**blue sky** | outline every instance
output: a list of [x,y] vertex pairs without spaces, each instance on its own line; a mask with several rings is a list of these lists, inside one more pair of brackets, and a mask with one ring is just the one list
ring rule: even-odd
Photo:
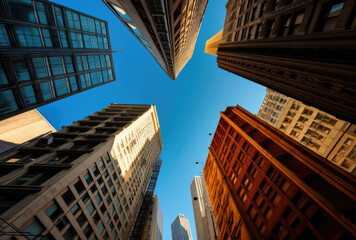
[[226,1],[218,0],[210,0],[197,41],[193,57],[181,72],[176,81],[171,80],[139,42],[100,0],[55,0],[57,3],[108,21],[112,47],[113,51],[125,51],[113,54],[116,76],[116,81],[44,106],[38,109],[43,116],[59,131],[63,125],[69,125],[107,106],[111,103],[122,103],[153,104],[157,106],[158,115],[161,127],[163,142],[163,149],[161,155],[163,161],[156,188],[156,192],[162,207],[164,221],[163,232],[163,240],[171,239],[170,225],[179,213],[184,214],[189,220],[193,238],[196,240],[194,217],[190,192],[190,185],[194,176],[201,172],[201,166],[194,163],[198,161],[205,161],[212,136],[208,133],[214,133],[220,116],[220,111],[224,111],[227,106],[239,105],[253,113],[257,113],[265,94],[265,88],[231,73],[217,68],[216,57],[204,53],[205,43],[208,39],[223,28],[225,16],[225,7]]

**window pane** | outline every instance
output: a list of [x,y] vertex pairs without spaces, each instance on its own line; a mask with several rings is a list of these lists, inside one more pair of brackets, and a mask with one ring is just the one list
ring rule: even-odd
[[4,85],[8,84],[8,80],[2,65],[0,62],[0,85]]
[[79,71],[83,71],[83,66],[82,61],[80,56],[77,56],[76,58],[78,69]]
[[81,15],[80,14],[80,19],[82,26],[82,30],[84,31],[95,32],[95,23],[93,18],[92,20],[92,18]]
[[80,30],[80,25],[79,18],[78,14],[67,10],[66,12],[67,14],[68,23],[70,28],[72,28]]
[[50,76],[50,73],[47,60],[46,58],[32,58],[33,62],[38,78],[41,78]]
[[106,60],[108,68],[109,67],[111,67],[111,60],[109,55],[105,55]]
[[10,90],[2,90],[4,91],[0,91],[0,103],[1,101],[0,108],[0,114],[4,114],[18,110],[18,106],[17,105],[12,91]]
[[33,87],[32,85],[28,85],[28,86],[21,87],[21,90],[24,96],[24,99],[27,106],[36,103],[36,98],[34,92]]
[[60,37],[61,43],[63,48],[68,48],[68,44],[67,35],[65,31],[60,31],[59,34],[60,32]]
[[104,48],[103,39],[102,37],[98,37],[98,46],[101,50],[102,49]]
[[48,24],[47,20],[46,11],[44,3],[40,2],[36,2],[36,6],[39,19],[41,24]]
[[55,89],[56,89],[57,96],[61,96],[66,94],[69,93],[69,90],[67,82],[65,78],[61,78],[63,79],[58,79],[54,80]]
[[37,28],[28,27],[20,26],[15,26],[17,35],[18,35],[19,41],[21,46],[24,47],[42,47],[42,44],[41,39],[39,33],[39,29]]
[[108,40],[105,36],[103,39],[104,44],[104,48],[107,49],[109,48],[108,41]]
[[94,205],[93,207],[92,203],[89,203],[86,208],[87,208],[87,209],[90,215],[94,210]]
[[64,74],[64,69],[61,57],[50,57],[49,60],[50,60],[50,64],[52,69],[53,75],[57,75]]
[[100,62],[100,58],[99,55],[94,55],[95,67],[97,69],[101,68]]
[[92,84],[95,85],[101,83],[102,83],[102,79],[101,72],[99,71],[97,72],[92,72],[91,74]]
[[53,98],[52,94],[52,90],[49,82],[42,82],[41,84],[40,82],[41,92],[42,92],[43,100],[45,101],[49,100]]
[[92,85],[91,82],[91,78],[89,73],[87,73],[86,75],[85,73],[86,82],[86,86],[89,87]]
[[83,48],[83,44],[82,35],[79,33],[71,33],[71,38],[73,46],[73,48]]
[[64,27],[63,14],[61,9],[57,7],[53,7],[55,8],[55,12],[57,21],[57,25],[60,27]]
[[26,62],[24,61],[26,60],[13,60],[13,63],[14,69],[16,73],[18,81],[26,81],[30,80],[30,77]]
[[46,211],[46,213],[51,219],[53,222],[60,214],[64,213],[63,212],[59,206],[55,203],[51,205]]
[[35,239],[36,237],[36,235],[40,235],[44,230],[43,226],[36,220],[34,220],[24,231],[24,232],[28,232],[32,235],[34,236],[26,236],[30,239]]
[[76,83],[76,78],[75,76],[71,76],[70,78],[69,76],[69,79],[71,87],[72,92],[76,91],[78,90],[77,81]]
[[4,24],[0,24],[0,46],[10,46],[10,43],[6,29]]
[[73,73],[74,71],[73,63],[72,62],[72,58],[68,56],[66,57],[64,57],[66,67],[67,73]]
[[101,22],[99,20],[95,20],[96,29],[96,33],[102,34],[101,33]]
[[109,79],[110,81],[113,80],[113,74],[111,69],[108,70]]
[[106,64],[105,57],[104,55],[100,55],[100,60],[102,68],[106,68]]
[[52,42],[49,30],[45,29],[42,29],[42,32],[46,48],[47,47],[52,47],[52,45],[53,47]]
[[106,35],[107,33],[106,28],[106,24],[103,22],[101,22],[101,24],[102,34]]
[[88,56],[88,58],[89,66],[91,70],[94,69],[95,69],[95,63],[94,56]]
[[103,70],[105,71],[102,71],[103,79],[104,82],[108,82],[109,81],[108,74],[107,70]]
[[87,56],[82,56],[82,58],[84,70],[89,70],[89,66],[87,58]]
[[27,22],[36,22],[34,12],[32,0],[8,0],[8,4],[11,12],[12,17],[15,19]]

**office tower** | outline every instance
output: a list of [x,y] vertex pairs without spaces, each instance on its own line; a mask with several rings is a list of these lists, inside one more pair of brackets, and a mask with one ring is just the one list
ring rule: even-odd
[[0,120],[75,94],[115,80],[107,22],[102,20],[48,1],[36,0],[2,0],[0,6]]
[[172,240],[192,240],[192,238],[189,223],[188,219],[185,219],[184,216],[185,215],[179,214],[178,215],[171,225],[172,236]]
[[[351,124],[313,107],[305,105],[301,102],[283,95],[268,88],[267,93],[257,116],[269,123],[284,133],[320,155],[326,158],[335,164],[352,173],[356,174],[356,147],[354,142],[356,135],[352,133],[355,127]],[[331,153],[340,151],[344,157],[337,157]],[[340,145],[340,141],[345,143],[345,146]],[[350,136],[345,138],[345,134]]]
[[218,239],[218,234],[212,208],[206,188],[204,178],[201,176],[194,176],[193,180],[190,187],[194,214],[196,230],[198,240],[209,240]]
[[152,56],[171,79],[175,80],[183,68],[193,55],[195,45],[208,1],[209,0],[152,0],[148,1],[140,0],[102,0],[149,52]]
[[211,144],[204,170],[204,177],[218,228],[219,236],[224,239],[355,239],[356,231],[354,215],[356,194],[356,177],[334,165],[329,161],[302,145],[249,112],[237,106],[228,108],[223,112]]
[[332,0],[318,1],[288,0],[284,1],[274,0],[259,0],[255,1],[245,0],[240,1],[234,0],[229,0],[225,7],[227,11],[223,33],[224,42],[219,45],[217,62],[219,67],[233,73],[243,77],[322,110],[346,121],[354,122],[356,118],[356,87],[354,79],[356,78],[356,48],[356,20],[354,11],[356,2],[352,0]]
[[1,156],[0,161],[0,231],[1,239],[9,239],[22,235],[34,240],[36,236],[41,236],[47,239],[127,239],[130,233],[154,168],[159,159],[162,146],[159,124],[155,106],[145,105],[134,105],[112,104],[107,107],[50,135],[29,143],[16,150]]
[[217,53],[219,45],[223,42],[223,30],[220,31],[208,40],[206,41],[205,52],[206,53],[216,56],[217,56]]
[[20,114],[4,120],[0,122],[0,154],[33,139],[56,131],[48,121],[36,110],[30,110],[30,111]]

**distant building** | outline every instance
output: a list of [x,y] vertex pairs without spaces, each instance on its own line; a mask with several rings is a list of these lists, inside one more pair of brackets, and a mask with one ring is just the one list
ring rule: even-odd
[[176,218],[171,225],[172,236],[172,240],[192,240],[192,237],[188,219],[185,219],[184,216],[185,215],[179,214]]
[[236,105],[236,107],[227,107],[225,111],[221,113],[221,118],[213,138],[204,169],[204,177],[217,224],[220,238],[228,240],[243,239],[356,239],[356,232],[354,211],[356,204],[356,177],[338,167],[244,109]]
[[205,53],[210,54],[216,56],[217,56],[217,52],[218,50],[219,44],[223,42],[223,30],[222,30],[216,34],[208,40],[206,41],[205,52]]
[[112,58],[110,40],[107,22],[102,20],[48,1],[36,0],[2,0],[0,6],[0,120],[78,93],[115,80],[115,76]]
[[42,135],[45,135],[56,131],[48,121],[36,110],[32,110],[4,120],[0,121],[0,153],[4,152],[13,148],[28,141],[36,138]]
[[154,0],[150,1],[130,0],[102,0],[148,51],[170,78],[175,80],[181,71],[193,55],[195,45],[208,1],[209,0]]
[[[315,152],[326,158],[347,171],[356,174],[356,131],[354,134],[352,129],[356,127],[327,113],[313,107],[305,105],[301,102],[283,95],[268,88],[267,93],[260,109],[257,115],[262,119]],[[349,136],[344,138],[347,131]],[[346,143],[340,145],[340,141]],[[336,157],[336,152],[339,152]]]
[[213,240],[218,239],[218,234],[212,208],[207,191],[205,184],[204,178],[201,176],[194,176],[193,180],[190,187],[193,207],[195,222],[197,237],[198,240]]
[[142,239],[147,240],[162,240],[163,238],[163,215],[159,201],[157,195],[155,194],[152,199],[151,213],[148,218],[147,225],[146,223],[147,230],[143,236]]
[[0,235],[2,240],[13,239],[54,239],[58,240],[69,239],[128,239],[152,175],[156,167],[161,161],[159,157],[162,147],[162,142],[159,124],[155,106],[149,105],[138,105],[112,104],[105,108],[56,132],[25,145],[0,157]]
[[347,121],[354,122],[356,118],[356,87],[355,83],[356,75],[356,48],[356,25],[355,14],[356,0],[329,0],[321,1],[287,0],[283,1],[275,0],[229,0],[226,5],[226,17],[223,32],[224,42],[219,45],[217,62],[219,67],[274,90]]

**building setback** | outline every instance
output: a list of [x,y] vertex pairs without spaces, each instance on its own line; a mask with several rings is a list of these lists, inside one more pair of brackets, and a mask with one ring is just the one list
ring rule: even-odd
[[86,90],[115,80],[108,26],[107,22],[102,20],[45,0],[0,0],[0,120]]
[[312,1],[306,0],[259,0],[255,1],[245,0],[229,0],[226,6],[227,11],[223,33],[224,42],[219,45],[217,62],[219,67],[236,74],[329,113],[339,118],[353,123],[356,118],[356,58],[356,16],[355,11],[356,1],[352,0],[337,1],[333,0]]
[[240,107],[229,107],[223,112],[211,144],[204,170],[204,177],[216,220],[220,237],[227,240],[234,239],[355,239],[356,233],[354,214],[356,194],[356,177],[334,165],[324,158],[282,133],[254,115]]
[[195,222],[197,237],[198,240],[209,240],[218,239],[218,234],[212,208],[207,191],[204,180],[203,176],[195,176],[191,184],[190,188],[192,200]]
[[171,79],[175,80],[181,71],[193,55],[195,45],[208,1],[207,0],[134,0],[102,0],[104,2],[150,53]]
[[343,169],[356,175],[356,132],[353,131],[356,127],[348,122],[338,119],[331,115],[313,107],[305,105],[301,102],[283,95],[268,88],[267,93],[257,116],[269,123],[284,133],[320,155],[326,158]]
[[192,240],[192,237],[190,228],[189,224],[189,220],[184,218],[184,215],[180,214],[178,214],[178,215],[171,225],[172,236],[172,240]]
[[55,133],[25,145],[18,149],[0,157],[0,215],[1,239],[24,239],[23,235],[33,240],[36,236],[48,237],[45,239],[127,239],[134,223],[153,170],[159,158],[162,147],[160,129],[155,106],[145,105],[134,105],[112,104],[106,108],[68,126]]

